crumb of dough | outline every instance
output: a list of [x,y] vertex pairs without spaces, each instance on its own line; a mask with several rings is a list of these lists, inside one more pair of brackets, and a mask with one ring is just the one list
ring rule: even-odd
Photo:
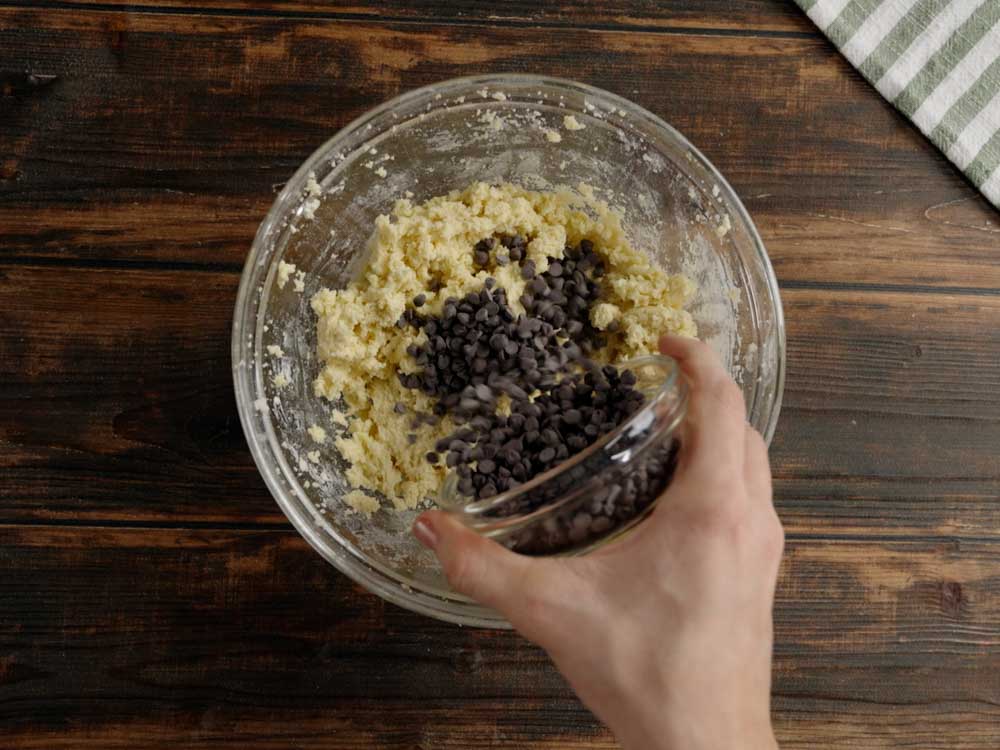
[[723,215],[721,222],[715,228],[715,233],[721,240],[731,231],[731,223],[728,215]]
[[331,414],[331,418],[334,423],[340,426],[344,427],[348,427],[348,420],[345,414],[338,410],[333,410]]
[[268,404],[266,398],[262,397],[254,400],[254,406],[257,412],[264,414],[268,412]]
[[505,123],[502,117],[498,116],[496,112],[492,110],[486,110],[479,116],[478,120],[482,123],[489,126],[492,130],[498,131],[504,128]]
[[304,283],[305,273],[300,270],[295,273],[294,282],[294,290],[299,293],[303,292],[305,287]]
[[284,355],[283,349],[277,345],[268,345],[266,348],[268,353],[274,356],[279,357],[283,357]]
[[361,490],[355,489],[347,493],[344,497],[344,501],[350,508],[359,513],[370,516],[379,510],[381,506],[379,500]]
[[314,463],[319,463],[320,459],[320,456],[319,452],[314,450],[307,453],[306,456],[308,460]]
[[556,130],[552,129],[547,129],[543,132],[545,132],[546,140],[552,143],[558,143],[562,141],[562,137]]
[[563,119],[563,124],[566,130],[575,131],[585,129],[586,126],[577,120],[574,115],[566,115]]
[[[425,294],[425,312],[439,315],[446,297],[460,297],[481,287],[489,272],[474,266],[472,248],[478,240],[498,234],[520,234],[530,238],[525,255],[543,272],[548,266],[548,257],[562,258],[565,246],[589,238],[607,263],[602,285],[604,300],[620,325],[601,354],[604,360],[614,362],[655,352],[659,335],[666,332],[695,336],[695,321],[684,308],[696,289],[686,277],[666,274],[627,241],[620,215],[596,199],[588,186],[539,193],[508,184],[475,183],[465,189],[438,196],[418,205],[399,199],[390,215],[378,216],[369,246],[369,263],[360,276],[343,290],[321,289],[310,301],[317,318],[318,358],[325,364],[313,384],[316,395],[337,403],[342,398],[352,419],[334,444],[350,466],[345,475],[351,486],[383,494],[398,509],[414,508],[436,495],[447,471],[443,464],[431,465],[424,459],[436,440],[450,433],[456,425],[446,417],[435,427],[412,427],[412,414],[430,412],[434,402],[420,391],[402,387],[397,374],[417,369],[405,347],[426,334],[395,328],[395,324],[417,294]],[[526,287],[516,263],[491,271],[498,284],[506,289],[515,313],[524,312],[518,301]],[[394,410],[399,402],[406,407],[403,415]],[[437,292],[429,292],[433,281],[440,286]]]
[[294,272],[297,270],[295,264],[279,261],[277,277],[277,285],[279,289],[283,289]]
[[315,219],[315,211],[320,207],[320,200],[317,198],[308,198],[303,204],[303,215],[305,218],[310,220]]
[[327,434],[325,429],[315,424],[306,429],[309,435],[313,441],[319,444],[324,444],[327,438]]
[[492,93],[492,98],[498,101],[506,101],[507,97],[505,93],[499,91]]
[[590,312],[590,320],[593,326],[599,330],[605,330],[613,322],[620,318],[621,312],[619,308],[615,305],[603,302],[594,305]]
[[377,175],[382,178],[385,178],[388,174],[385,168],[381,166],[374,170]]
[[309,172],[307,176],[307,180],[305,188],[305,192],[306,196],[316,198],[322,196],[322,190],[316,179],[315,172]]
[[288,379],[283,373],[278,373],[273,376],[272,381],[273,385],[277,388],[282,388],[286,387],[289,383]]

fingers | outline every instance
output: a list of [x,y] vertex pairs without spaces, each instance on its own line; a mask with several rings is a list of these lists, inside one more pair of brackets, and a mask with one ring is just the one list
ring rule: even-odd
[[708,345],[694,339],[675,336],[663,336],[659,343],[661,352],[675,359],[688,381],[691,389],[685,429],[685,442],[682,466],[684,471],[691,471],[700,476],[716,476],[720,473],[733,473],[742,472],[746,442],[745,409],[742,392],[726,371],[716,354]]
[[450,584],[454,590],[505,614],[511,601],[520,593],[520,583],[531,560],[515,553],[469,529],[456,519],[443,511],[429,511],[420,515],[414,525],[413,532],[420,542],[435,552]]
[[714,351],[706,344],[696,339],[687,337],[667,334],[662,336],[659,340],[659,348],[662,353],[675,359],[680,367],[687,377],[693,388],[704,391],[715,380],[729,377]]

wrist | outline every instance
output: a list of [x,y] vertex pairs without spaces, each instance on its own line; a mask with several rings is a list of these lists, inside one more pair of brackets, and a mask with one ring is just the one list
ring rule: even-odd
[[711,712],[698,712],[669,709],[663,706],[652,706],[633,703],[634,711],[608,724],[624,750],[779,750],[769,716],[756,717],[728,715],[722,707],[715,706]]
[[653,727],[641,727],[633,725],[618,731],[611,729],[624,750],[780,750],[773,732],[768,726],[767,730],[750,733],[738,733],[731,735],[693,733],[672,731]]

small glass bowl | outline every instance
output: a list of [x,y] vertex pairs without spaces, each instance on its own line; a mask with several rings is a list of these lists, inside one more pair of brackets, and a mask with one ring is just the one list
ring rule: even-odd
[[531,555],[582,554],[628,531],[650,512],[672,478],[680,442],[678,434],[687,409],[688,384],[673,360],[660,355],[634,359],[617,366],[635,372],[638,390],[645,396],[645,404],[621,425],[564,462],[515,489],[484,500],[470,501],[457,491],[457,475],[452,471],[443,485],[438,503],[469,527],[519,553]]

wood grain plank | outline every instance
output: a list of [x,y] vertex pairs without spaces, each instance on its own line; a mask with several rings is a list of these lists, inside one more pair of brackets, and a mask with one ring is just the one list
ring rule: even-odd
[[1000,458],[1000,222],[936,151],[865,84],[788,2],[610,2],[597,5],[461,2],[449,4],[231,0],[45,0],[30,10],[0,3],[0,66],[58,73],[59,83],[34,95],[0,100],[0,524],[0,552],[0,745],[12,748],[372,748],[616,747],[612,738],[576,701],[541,652],[511,634],[462,630],[412,615],[363,592],[327,565],[286,525],[256,474],[240,432],[229,376],[229,324],[241,260],[275,190],[313,148],[352,117],[405,89],[443,78],[488,70],[536,71],[580,78],[631,96],[690,135],[731,179],[758,220],[785,288],[790,350],[786,405],[772,453],[779,510],[790,535],[776,609],[775,709],[783,748],[995,748],[1000,746]]
[[[0,266],[0,512],[0,520],[189,523],[283,523],[283,519],[258,477],[242,437],[230,381],[229,330],[238,276],[234,273],[149,270]],[[796,289],[784,291],[789,343],[785,404],[772,451],[779,508],[791,532],[887,535],[923,534],[1000,537],[1000,296],[913,294]]]
[[[462,629],[410,614],[361,591],[320,560],[294,533],[90,528],[76,529],[0,527],[0,558],[7,573],[0,581],[6,616],[0,619],[0,716],[8,748],[123,747],[140,739],[145,747],[245,747],[362,748],[611,747],[610,738],[575,701],[542,652],[511,633]],[[1000,578],[992,542],[823,542],[791,540],[778,587],[775,682],[777,720],[783,747],[852,747],[995,748],[1000,715]]]
[[565,29],[556,45],[549,29],[402,24],[205,15],[194,25],[185,16],[94,11],[37,11],[0,9],[0,69],[24,66],[61,76],[56,84],[29,97],[3,100],[0,111],[0,262],[39,259],[241,265],[254,232],[280,185],[312,150],[353,117],[403,90],[457,75],[494,71],[541,72],[578,78],[621,93],[669,120],[702,148],[747,199],[782,280],[1000,289],[1000,220],[935,149],[873,91],[821,37],[782,39]]
[[794,5],[773,0],[743,0],[736,4],[728,0],[676,0],[668,4],[643,0],[604,0],[599,3],[574,3],[564,0],[542,3],[514,0],[498,3],[485,0],[453,0],[445,4],[435,0],[392,0],[376,3],[305,0],[203,0],[193,3],[188,0],[63,0],[44,4],[62,7],[107,8],[118,7],[131,13],[175,10],[186,13],[241,11],[248,15],[306,15],[349,20],[407,20],[419,23],[439,22],[498,25],[565,26],[595,28],[617,27],[667,31],[676,29],[725,30],[739,33],[772,32],[799,34],[815,33],[811,23]]
[[[10,750],[131,750],[139,745],[150,750],[181,747],[185,750],[247,750],[462,750],[491,750],[495,748],[530,748],[534,750],[612,750],[620,746],[575,699],[537,701],[525,698],[506,701],[497,700],[439,701],[416,697],[403,699],[354,700],[330,699],[317,708],[306,706],[219,707],[200,701],[139,701],[147,716],[137,716],[137,702],[125,700],[86,701],[97,718],[61,729],[19,729],[11,738]],[[58,701],[52,709],[65,711],[64,703]]]

